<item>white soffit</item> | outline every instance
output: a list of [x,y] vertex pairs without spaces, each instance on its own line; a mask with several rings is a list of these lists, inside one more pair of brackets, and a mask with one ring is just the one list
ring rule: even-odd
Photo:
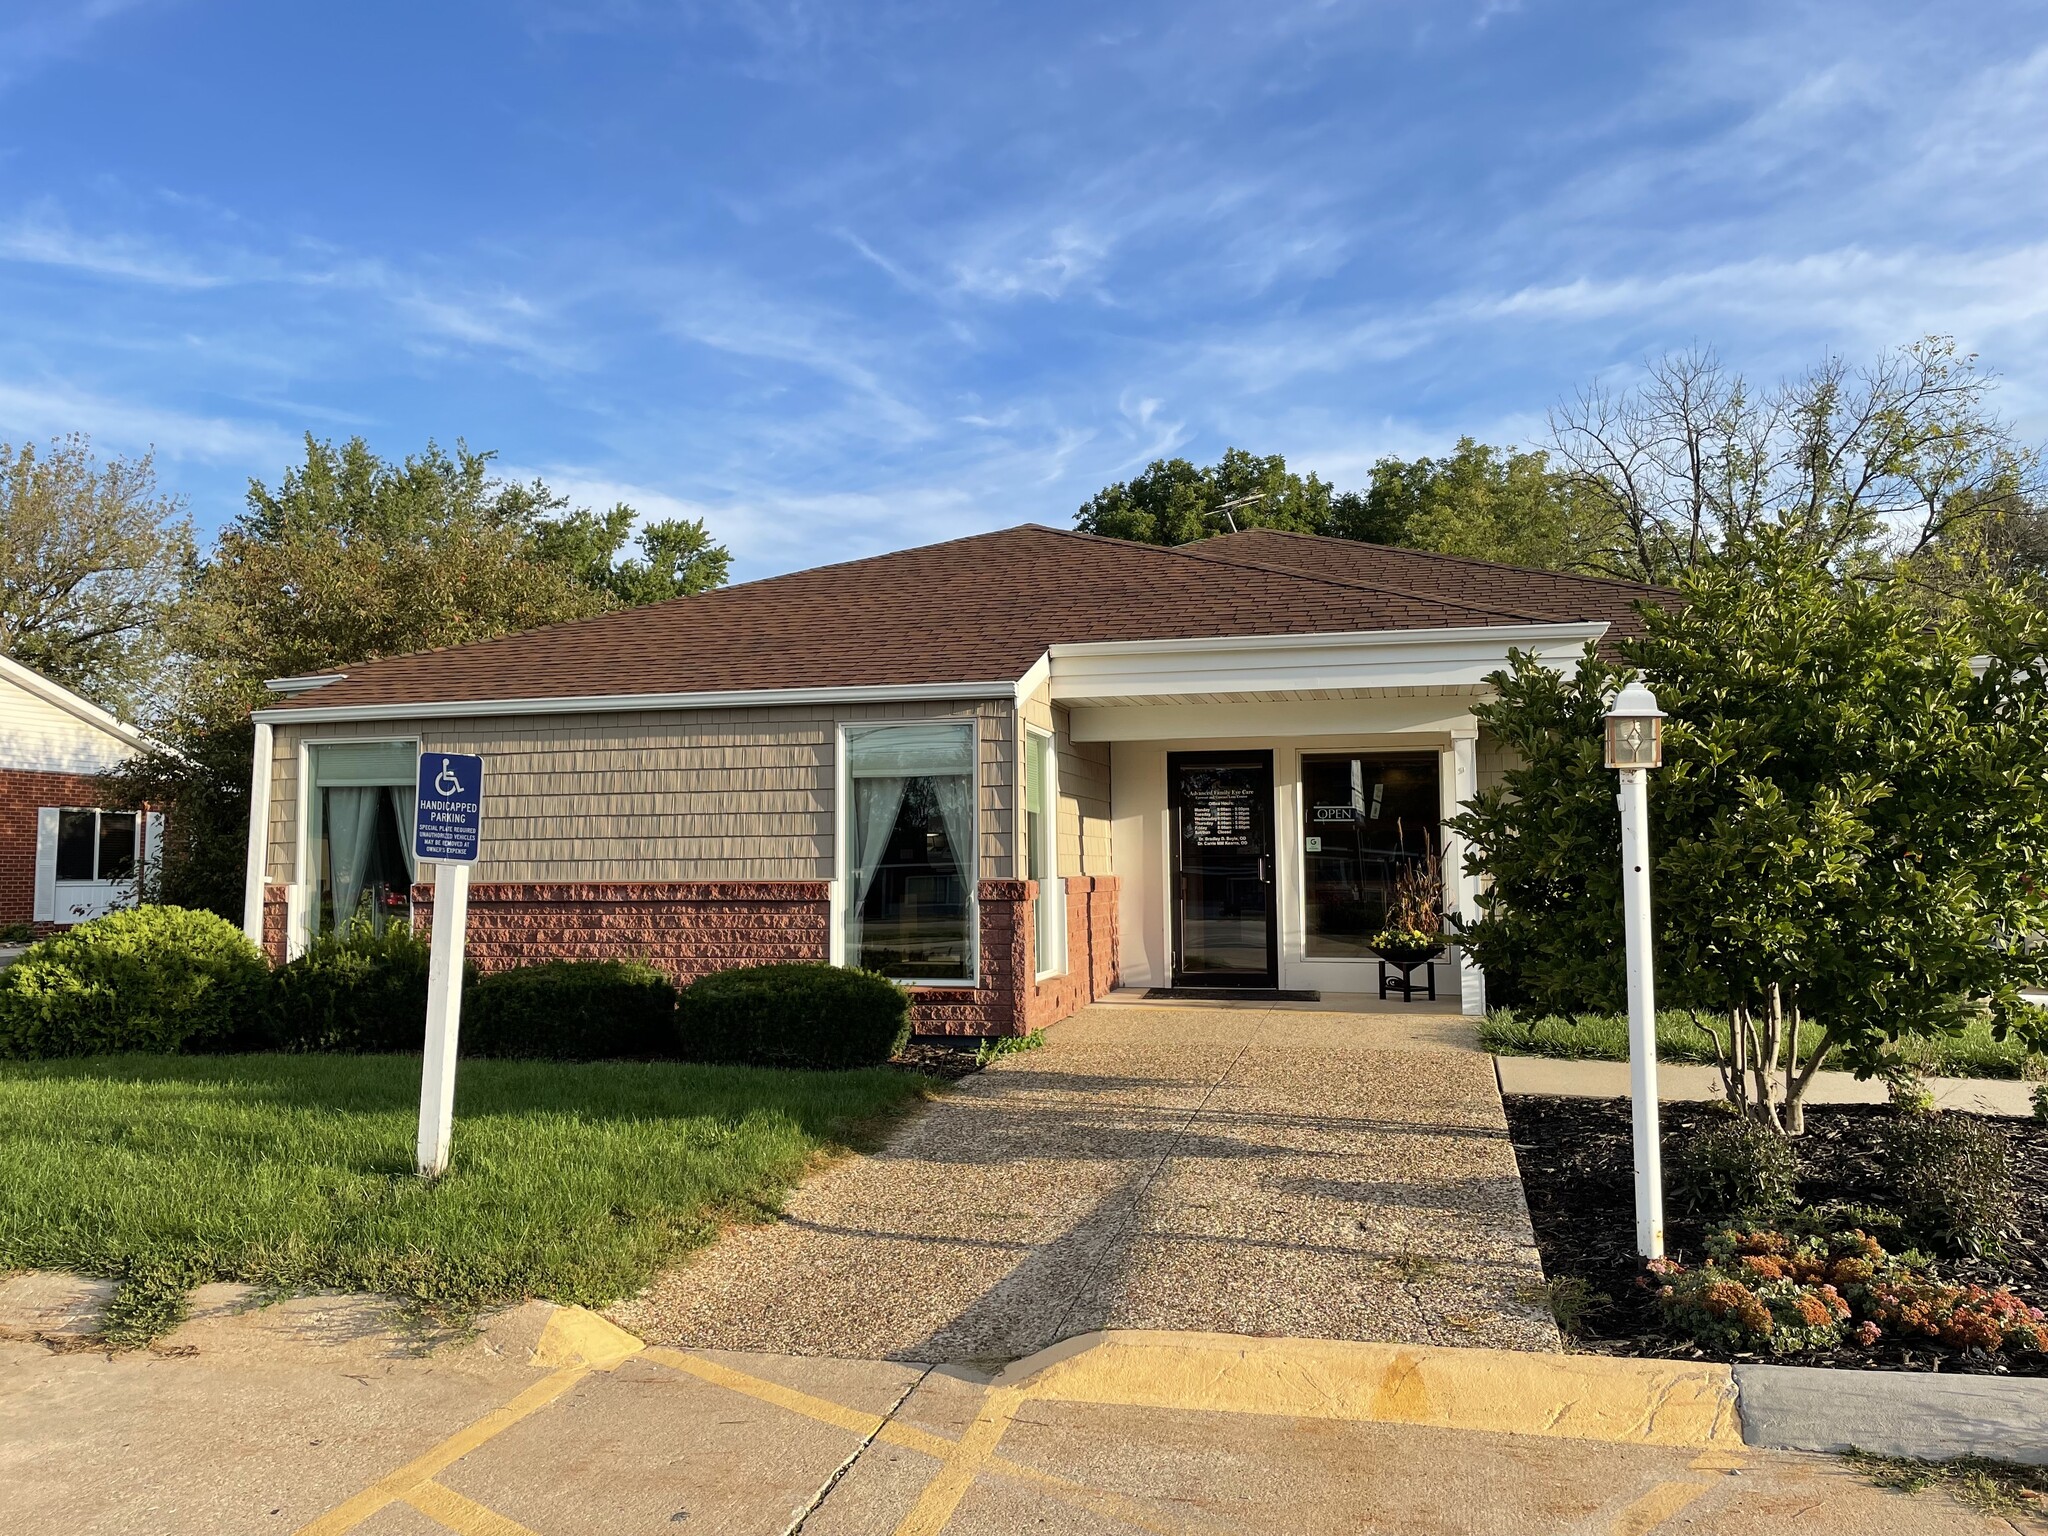
[[1609,627],[1604,621],[1355,633],[1268,636],[1057,645],[1050,648],[1052,699],[1071,704],[1133,702],[1164,697],[1359,689],[1471,687],[1505,666],[1510,649],[1526,650],[1559,669],[1573,665],[1587,643],[1603,636]]

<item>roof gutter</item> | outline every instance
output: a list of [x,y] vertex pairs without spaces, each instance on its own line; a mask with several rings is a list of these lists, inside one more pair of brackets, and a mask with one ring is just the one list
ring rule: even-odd
[[254,711],[252,719],[266,724],[327,723],[670,710],[685,710],[846,703],[903,703],[1016,697],[1017,680],[1002,680],[859,686],[509,698],[273,707]]

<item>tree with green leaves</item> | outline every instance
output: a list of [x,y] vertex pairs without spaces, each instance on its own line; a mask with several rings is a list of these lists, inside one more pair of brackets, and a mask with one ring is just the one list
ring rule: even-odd
[[125,798],[169,806],[160,898],[240,914],[252,732],[248,712],[266,701],[265,679],[327,670],[385,656],[456,645],[722,585],[730,559],[699,521],[649,523],[638,533],[639,558],[624,555],[637,515],[623,504],[601,515],[573,506],[541,481],[514,484],[491,473],[493,455],[459,444],[452,455],[434,444],[400,462],[384,461],[358,437],[338,447],[308,436],[304,461],[287,469],[275,489],[252,480],[244,513],[223,531],[166,624],[180,664],[165,709],[147,722],[176,752],[145,756],[121,771],[117,781]]
[[[2048,929],[2048,620],[2035,591],[1988,587],[1935,623],[1899,584],[1841,576],[1794,530],[1763,525],[1683,578],[1683,605],[1646,609],[1646,632],[1615,667],[1591,650],[1569,677],[1519,655],[1475,714],[1520,763],[1454,822],[1485,885],[1467,941],[1476,960],[1542,1008],[1615,1010],[1625,998],[1616,784],[1602,757],[1602,718],[1614,691],[1638,670],[1667,709],[1665,767],[1651,778],[1657,980],[1661,1000],[1732,1020],[1719,1038],[1730,1099],[1796,1132],[1812,1073],[1832,1061],[1866,1075],[1889,1070],[1891,1042],[1957,1030],[1988,1011],[1995,1031],[2048,1045],[2048,1018],[2020,995],[2048,981],[2048,953],[2025,940]],[[1820,1026],[1819,1045],[1797,1058],[1800,1017]]]
[[1305,477],[1288,470],[1283,455],[1262,457],[1230,447],[1217,464],[1198,468],[1186,459],[1155,460],[1139,477],[1104,488],[1078,511],[1075,522],[1085,532],[1148,543],[1178,545],[1237,528],[1264,527],[1304,533],[1326,533],[1331,517],[1331,487],[1311,472]]
[[178,595],[194,551],[190,527],[179,500],[158,488],[152,457],[99,459],[83,435],[54,440],[46,450],[0,443],[0,653],[124,716],[135,713],[166,662],[161,622]]
[[1534,568],[1566,571],[1599,569],[1620,530],[1610,498],[1593,494],[1551,467],[1546,452],[1502,449],[1462,436],[1450,456],[1405,461],[1388,456],[1375,463],[1367,491],[1339,495],[1329,532],[1340,536]]

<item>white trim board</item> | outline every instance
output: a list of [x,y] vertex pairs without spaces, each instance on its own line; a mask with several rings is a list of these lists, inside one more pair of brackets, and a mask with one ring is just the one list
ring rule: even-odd
[[1526,650],[1552,666],[1570,666],[1587,643],[1601,638],[1609,627],[1604,621],[1421,630],[1074,644],[1052,646],[1051,698],[1073,705],[1174,696],[1367,688],[1474,686],[1505,665],[1510,649]]
[[[1384,697],[1258,702],[1069,706],[1070,734],[1076,742],[1113,742],[1254,739],[1305,736],[1370,737],[1421,733],[1437,737],[1476,730],[1470,699],[1398,695]],[[1414,750],[1435,750],[1433,741],[1417,745]]]

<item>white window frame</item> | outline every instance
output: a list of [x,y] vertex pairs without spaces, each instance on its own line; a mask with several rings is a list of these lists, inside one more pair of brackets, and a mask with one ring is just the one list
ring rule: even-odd
[[1040,881],[1040,894],[1034,905],[1034,968],[1038,957],[1038,940],[1051,935],[1050,965],[1033,971],[1037,982],[1067,974],[1069,967],[1066,891],[1059,865],[1060,810],[1057,739],[1054,732],[1028,725],[1025,732],[1027,754],[1023,830],[1029,836],[1028,780],[1029,770],[1028,753],[1043,743],[1045,813],[1041,816],[1039,857],[1042,867],[1050,872],[1049,878]]
[[981,956],[979,896],[983,810],[981,796],[981,729],[979,716],[942,716],[877,720],[847,719],[836,722],[834,738],[834,775],[835,795],[833,877],[828,884],[831,928],[829,955],[833,965],[850,966],[856,962],[847,949],[846,921],[850,879],[852,787],[847,732],[943,724],[967,726],[970,734],[970,800],[975,816],[974,846],[968,852],[969,868],[963,871],[967,888],[969,952],[975,974],[964,978],[889,978],[910,988],[978,989]]
[[423,737],[383,733],[361,736],[312,736],[300,738],[297,751],[296,824],[294,835],[293,881],[287,888],[287,958],[303,953],[311,942],[318,910],[316,874],[309,872],[310,810],[312,791],[312,748],[349,745],[409,745],[416,760],[423,750]]
[[[139,881],[154,848],[162,817],[142,810],[108,810],[101,806],[38,807],[37,861],[33,873],[32,921],[70,927],[90,921],[134,900],[140,893]],[[59,880],[55,863],[64,815],[91,815],[94,819],[93,848],[93,877],[85,880]],[[135,818],[133,865],[128,876],[110,879],[101,877],[98,866],[103,849],[101,821],[108,814],[131,815]]]

